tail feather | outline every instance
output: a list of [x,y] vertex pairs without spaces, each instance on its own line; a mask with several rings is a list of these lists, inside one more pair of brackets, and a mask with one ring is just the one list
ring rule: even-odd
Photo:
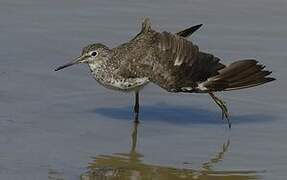
[[255,60],[239,60],[241,61],[237,61],[231,64],[227,67],[219,71],[219,75],[216,76],[209,79],[215,79],[219,78],[222,79],[226,79],[230,78],[235,77],[240,74],[243,70],[246,70],[252,67],[254,67],[255,64],[256,66],[257,61]]
[[200,87],[204,87],[210,91],[226,91],[247,88],[260,85],[275,80],[275,78],[270,77],[266,77],[271,74],[271,71],[263,70],[266,67],[258,63],[257,65],[258,61],[250,59],[246,60],[243,60],[237,61],[224,68],[219,71],[219,74],[210,78],[206,81],[200,84]]
[[241,85],[235,86],[231,88],[224,89],[224,91],[238,90],[241,89],[248,88],[256,86],[270,82],[275,80],[277,79],[270,77],[266,77],[268,78],[265,78],[257,82],[253,82],[248,85]]
[[232,77],[231,77],[227,80],[231,82],[241,81],[247,79],[251,79],[252,77],[253,76],[258,75],[262,75],[262,71],[260,70],[264,69],[264,67],[259,65],[260,66],[252,66],[240,72],[236,75]]
[[245,77],[244,79],[242,78],[243,79],[238,79],[235,81],[230,81],[232,82],[228,85],[231,86],[239,86],[240,84],[253,83],[251,82],[257,83],[255,82],[260,81],[266,78],[265,76],[269,75],[272,72],[268,71],[262,71],[255,73],[249,76],[250,77]]

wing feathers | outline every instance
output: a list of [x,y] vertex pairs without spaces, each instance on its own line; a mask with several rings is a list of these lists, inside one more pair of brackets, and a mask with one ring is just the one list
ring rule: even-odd
[[[254,86],[275,80],[274,78],[265,77],[272,72],[263,70],[265,66],[258,65],[256,60],[252,59],[236,61],[228,66],[227,67],[219,62],[219,58],[207,53],[201,52],[198,47],[191,42],[185,39],[184,37],[188,36],[197,30],[201,25],[181,31],[177,34],[173,34],[166,32],[161,33],[151,30],[146,31],[146,33],[141,33],[134,38],[131,43],[127,44],[121,48],[127,51],[128,57],[124,56],[123,58],[129,58],[129,61],[119,62],[123,68],[122,69],[122,73],[124,77],[148,77],[151,82],[153,82],[168,91],[177,92],[185,90],[185,92],[202,92],[239,89]],[[115,59],[121,59],[123,53],[118,53]],[[142,51],[138,50],[142,47]]]
[[171,57],[175,58],[173,60],[172,58],[174,66],[180,66],[184,64],[187,64],[191,66],[196,59],[197,57],[196,58],[198,51],[198,47],[185,39],[177,35],[173,35],[173,34],[166,32],[164,32],[159,34],[159,46],[160,50],[164,53],[166,57],[164,58],[169,59]]
[[198,25],[193,26],[189,28],[176,33],[178,35],[183,37],[187,37],[191,35],[196,31],[202,26],[202,24],[198,24]]

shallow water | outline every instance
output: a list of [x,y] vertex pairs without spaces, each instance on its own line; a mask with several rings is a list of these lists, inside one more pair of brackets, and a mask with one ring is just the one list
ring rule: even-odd
[[[188,0],[170,1],[147,1],[136,2],[132,1],[100,0],[95,2],[91,0],[77,1],[1,0],[0,5],[0,83],[0,180],[56,179],[75,180],[105,179],[181,179],[285,179],[287,168],[286,118],[287,100],[285,93],[287,72],[286,73],[287,2],[283,0],[268,0],[238,1],[216,0],[211,2],[207,0],[195,1]],[[218,109],[206,95],[182,94],[170,94],[151,84],[141,92],[141,122],[138,127],[134,127],[132,110],[133,94],[125,94],[104,89],[92,79],[88,69],[84,64],[55,73],[53,69],[79,55],[82,47],[92,42],[103,42],[110,46],[115,46],[129,39],[139,31],[142,16],[150,16],[154,29],[175,32],[194,24],[202,23],[205,25],[191,38],[203,50],[213,53],[222,58],[224,63],[243,58],[257,58],[270,69],[278,80],[272,83],[246,90],[222,93],[219,95],[228,103],[233,125],[232,130],[228,129]]]

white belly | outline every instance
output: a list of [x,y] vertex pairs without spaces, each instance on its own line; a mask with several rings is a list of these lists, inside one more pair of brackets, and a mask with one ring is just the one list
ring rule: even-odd
[[98,79],[96,79],[99,83],[107,88],[120,91],[127,91],[125,92],[132,91],[137,91],[144,87],[149,81],[148,78],[131,78],[123,80],[115,79],[110,79],[110,81],[101,81]]
[[128,78],[126,79],[116,74],[116,69],[110,69],[109,74],[106,70],[105,72],[102,67],[105,65],[101,64],[100,63],[100,62],[96,63],[89,64],[90,68],[92,72],[93,77],[102,85],[107,88],[115,90],[124,91],[137,91],[149,82],[149,79],[145,77],[139,78]]
[[120,90],[125,91],[134,91],[138,90],[148,83],[149,82],[148,78],[131,78],[133,79],[119,80],[112,81],[112,86]]

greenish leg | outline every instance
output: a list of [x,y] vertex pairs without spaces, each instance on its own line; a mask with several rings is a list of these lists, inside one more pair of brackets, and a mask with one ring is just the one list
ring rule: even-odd
[[229,128],[231,128],[231,123],[229,118],[228,109],[224,101],[223,101],[217,97],[211,92],[209,92],[209,94],[217,105],[219,106],[222,111],[222,119],[226,118],[228,122]]

